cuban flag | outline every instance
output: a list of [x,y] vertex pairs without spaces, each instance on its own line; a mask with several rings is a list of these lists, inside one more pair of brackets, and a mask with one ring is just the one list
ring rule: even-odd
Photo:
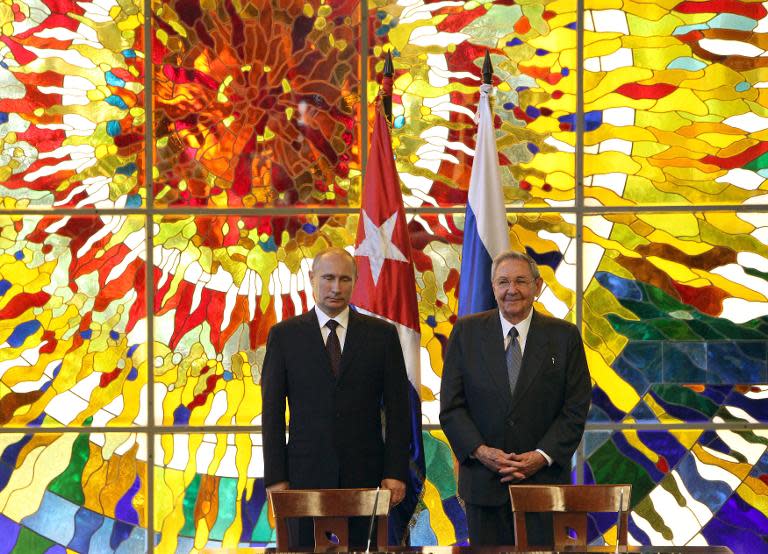
[[420,375],[420,325],[410,241],[390,137],[389,128],[381,106],[377,104],[374,126],[364,183],[355,250],[359,275],[350,301],[358,311],[386,319],[397,327],[410,385],[409,400],[412,418],[411,424],[410,469],[404,500],[389,512],[389,544],[401,544],[422,494],[425,471],[425,466],[421,428]]
[[492,91],[492,84],[483,84],[480,88],[480,97],[477,114],[475,118],[478,125],[475,154],[470,181],[466,211],[460,273],[458,315],[462,316],[495,308],[496,303],[491,286],[491,265],[493,258],[509,248],[508,228],[504,205],[492,113],[489,97]]

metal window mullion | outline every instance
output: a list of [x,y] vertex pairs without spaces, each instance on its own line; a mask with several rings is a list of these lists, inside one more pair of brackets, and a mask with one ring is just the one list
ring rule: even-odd
[[155,537],[154,518],[155,500],[154,495],[155,457],[154,341],[154,300],[153,215],[154,194],[153,173],[154,161],[153,74],[152,51],[152,0],[144,0],[144,10],[143,33],[145,48],[144,102],[145,118],[145,152],[144,182],[145,188],[145,227],[146,253],[145,266],[146,270],[145,287],[147,333],[147,407],[146,422],[147,474],[146,478],[147,488],[146,515],[147,519],[147,550],[151,554],[155,551]]

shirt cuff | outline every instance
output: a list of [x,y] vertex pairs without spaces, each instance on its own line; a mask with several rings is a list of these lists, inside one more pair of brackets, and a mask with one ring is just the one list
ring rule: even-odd
[[536,449],[536,451],[540,453],[544,458],[547,463],[548,466],[551,466],[553,462],[553,459],[541,449]]

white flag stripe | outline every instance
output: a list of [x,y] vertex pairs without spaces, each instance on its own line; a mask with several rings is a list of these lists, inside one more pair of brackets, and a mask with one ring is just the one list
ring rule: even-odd
[[[492,85],[482,85],[478,110],[478,124],[475,155],[472,167],[468,196],[468,203],[476,217],[478,235],[492,259],[499,254],[507,250],[509,246],[506,223],[506,218],[499,167],[495,133],[489,95],[492,89]],[[504,227],[499,227],[500,220],[505,222]]]

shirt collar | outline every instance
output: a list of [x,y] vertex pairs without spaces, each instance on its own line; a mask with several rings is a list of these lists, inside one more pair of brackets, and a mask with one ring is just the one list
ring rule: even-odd
[[348,305],[344,310],[334,317],[330,317],[317,306],[316,305],[315,311],[318,321],[320,328],[323,328],[330,319],[337,321],[342,328],[347,329],[348,325],[350,309]]
[[514,325],[507,320],[502,314],[499,309],[499,313],[502,329],[502,337],[505,338],[513,326],[517,329],[519,338],[521,344],[525,343],[532,319],[532,316],[534,311],[532,307],[530,311],[524,320]]

